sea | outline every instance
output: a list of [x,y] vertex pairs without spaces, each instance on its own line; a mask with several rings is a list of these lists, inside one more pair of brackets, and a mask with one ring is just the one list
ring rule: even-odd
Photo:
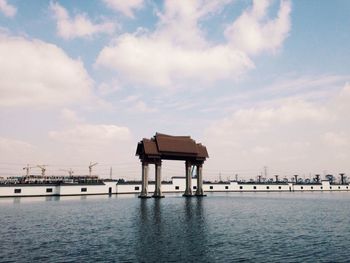
[[350,262],[350,192],[327,192],[317,193],[313,192],[253,193],[230,193],[208,193],[206,197],[185,198],[177,194],[170,194],[161,199],[139,199],[134,195],[23,198],[0,198],[0,262]]

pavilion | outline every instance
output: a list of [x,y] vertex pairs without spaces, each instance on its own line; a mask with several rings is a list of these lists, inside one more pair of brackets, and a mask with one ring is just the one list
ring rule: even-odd
[[[180,160],[185,161],[186,181],[186,186],[184,196],[188,197],[193,196],[204,196],[203,188],[202,169],[203,164],[208,157],[208,153],[206,147],[200,143],[198,143],[189,136],[174,136],[157,133],[152,139],[145,139],[145,138],[138,143],[136,152],[136,156],[139,156],[142,166],[142,188],[139,198],[148,198],[148,168],[149,164],[155,164],[155,189],[153,197],[158,198],[163,197],[161,189],[161,170],[162,160]],[[191,167],[196,165],[197,183],[197,188],[195,194],[192,193],[192,184]]]

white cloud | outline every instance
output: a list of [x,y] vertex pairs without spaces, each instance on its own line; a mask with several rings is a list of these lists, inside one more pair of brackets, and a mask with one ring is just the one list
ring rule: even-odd
[[71,39],[81,37],[90,37],[95,34],[102,33],[112,34],[116,29],[116,24],[110,22],[94,23],[90,21],[86,14],[79,14],[72,18],[69,15],[67,11],[64,7],[60,5],[57,2],[53,3],[53,1],[50,5],[50,9],[51,9],[57,21],[57,30],[58,35],[65,39]]
[[254,108],[247,110],[239,110],[234,114],[234,118],[240,123],[247,125],[258,125],[261,127],[268,125],[283,124],[287,124],[292,123],[298,121],[319,121],[328,120],[332,118],[326,109],[322,106],[317,108],[313,104],[300,100],[296,100],[292,99],[290,100],[283,100],[281,105],[277,107],[273,106],[269,108]]
[[[321,124],[333,118],[333,113],[329,112],[325,107],[298,100],[280,100],[278,104],[272,105],[268,107],[264,107],[243,109],[236,110],[232,115],[214,123],[206,132],[213,138],[220,138],[217,142],[221,146],[229,145],[235,147],[241,147],[247,149],[251,148],[255,149],[257,145],[261,145],[261,143],[269,144],[274,142],[277,138],[284,140],[290,138],[280,138],[290,133],[298,134],[306,129],[295,130],[300,126],[307,126],[311,124],[316,125]],[[263,149],[266,146],[258,146]],[[242,140],[246,140],[244,143]]]
[[343,132],[339,133],[340,132],[327,132],[321,136],[324,142],[330,146],[335,147],[349,146],[350,138],[349,134],[347,134]]
[[131,95],[119,101],[119,106],[123,108],[127,109],[128,112],[137,113],[152,113],[158,111],[158,109],[149,105],[144,101],[137,95]]
[[131,110],[139,113],[141,112],[142,113],[149,113],[156,112],[157,110],[157,109],[146,104],[144,101],[139,100],[132,106]]
[[280,48],[282,44],[287,37],[290,30],[291,24],[290,20],[291,4],[289,1],[281,1],[280,8],[276,19],[268,20],[267,11],[271,1],[265,0],[255,0],[252,7],[247,10],[232,24],[225,30],[225,35],[230,42],[230,44],[239,49],[253,55],[263,51],[275,51]]
[[[71,120],[67,119],[60,129],[48,131],[49,147],[50,156],[48,158],[50,163],[61,163],[66,165],[70,163],[82,164],[86,163],[87,164],[91,161],[96,161],[100,163],[96,169],[99,172],[100,176],[106,176],[109,172],[109,165],[107,170],[103,168],[107,167],[100,167],[101,163],[116,163],[119,161],[129,161],[134,159],[134,147],[130,147],[130,144],[134,145],[133,141],[131,144],[132,136],[128,127],[109,124],[92,124],[85,121],[74,111],[68,109],[64,111],[66,115],[74,117]],[[119,171],[119,167],[114,167],[115,171]],[[80,173],[85,171],[76,171]]]
[[[210,85],[214,81],[226,79],[235,79],[248,70],[254,68],[254,64],[247,54],[252,53],[248,44],[234,43],[230,33],[230,29],[226,29],[227,43],[215,44],[206,38],[199,22],[210,15],[218,15],[223,8],[229,1],[210,1],[198,0],[196,1],[165,1],[163,13],[158,13],[159,19],[155,31],[151,32],[140,30],[133,34],[124,34],[118,37],[108,46],[101,51],[96,62],[97,66],[109,68],[118,72],[120,78],[135,84],[145,84],[149,86],[161,87],[196,86]],[[281,2],[278,18],[270,20],[265,15],[266,4],[257,21],[248,21],[258,26],[254,32],[260,37],[253,41],[258,41],[254,50],[254,54],[268,49],[273,50],[280,47],[289,30],[289,26],[280,26],[289,20],[290,11],[289,2]],[[255,6],[260,5],[255,2],[253,9],[262,9]]]
[[291,76],[288,78],[281,81],[281,80],[276,79],[273,84],[268,87],[270,91],[288,91],[286,90],[295,91],[300,91],[312,89],[328,89],[339,88],[339,83],[343,83],[350,78],[350,75],[313,75],[309,76]]
[[[266,165],[270,166],[276,170],[282,170],[286,173],[301,172],[305,173],[312,172],[320,172],[327,170],[338,172],[350,170],[350,166],[345,156],[350,156],[350,118],[348,114],[350,110],[350,88],[346,84],[344,88],[326,102],[310,102],[298,99],[281,99],[268,106],[253,107],[234,111],[230,116],[212,123],[205,133],[205,137],[211,158],[208,162],[215,167],[225,167],[222,169],[247,169],[251,168],[258,169]],[[251,173],[248,177],[253,177],[256,175]]]
[[[126,167],[115,165],[121,162],[126,162],[130,164],[127,168],[134,167],[135,162],[134,151],[136,142],[130,142],[131,136],[128,128],[112,125],[95,125],[84,123],[70,123],[73,127],[57,131],[50,131],[48,141],[43,137],[34,144],[14,138],[0,137],[0,148],[1,164],[0,162],[1,173],[5,176],[24,174],[22,167],[28,163],[34,166],[37,164],[47,164],[47,174],[54,175],[63,174],[63,169],[73,168],[76,175],[87,174],[89,161],[96,161],[100,164],[93,170],[102,177],[109,177],[109,166],[103,164],[108,163],[113,164],[114,174],[118,174],[124,178],[130,176],[128,172],[122,175],[119,171]],[[40,174],[40,169],[34,169],[30,172],[34,174]]]
[[128,17],[133,18],[134,16],[134,11],[135,11],[142,8],[144,3],[143,0],[126,0],[128,1],[122,0],[103,0],[104,3],[109,7],[114,10],[123,14]]
[[51,106],[62,105],[82,101],[91,97],[91,91],[93,83],[85,69],[81,61],[72,59],[61,49],[55,45],[38,40],[31,40],[20,37],[16,37],[0,35],[0,106]]
[[208,47],[210,46],[209,42],[205,39],[205,32],[201,29],[200,22],[211,15],[218,15],[223,8],[233,0],[196,0],[192,1],[164,1],[164,13],[158,13],[159,20],[157,29],[154,33],[156,37],[170,41],[175,46],[179,46],[196,49]]
[[[4,151],[11,150],[15,151],[19,149],[24,149],[25,151],[32,150],[33,148],[33,146],[29,143],[19,140],[2,137],[0,137],[0,149]],[[1,156],[4,156],[2,153]]]
[[36,148],[31,144],[27,142],[21,140],[10,138],[4,137],[0,137],[0,153],[1,159],[4,163],[4,161],[17,162],[23,163],[29,161],[27,160],[31,160],[35,153]]
[[17,12],[17,8],[15,6],[8,4],[6,0],[0,0],[0,12],[2,12],[5,16],[10,17],[11,17],[15,16]]
[[272,150],[268,147],[264,146],[255,146],[254,148],[253,146],[252,153],[257,154],[266,154],[270,152]]
[[104,96],[112,94],[120,90],[121,88],[121,86],[117,79],[110,82],[112,83],[109,83],[103,82],[99,84],[97,88],[97,92],[102,96]]
[[116,45],[104,48],[98,56],[97,64],[117,70],[120,75],[126,77],[128,81],[163,87],[172,85],[177,81],[182,81],[201,80],[202,83],[214,81],[218,79],[235,77],[249,68],[253,67],[252,63],[243,53],[236,50],[232,50],[225,46],[218,46],[199,49],[195,49],[177,46],[170,42],[156,37],[145,36],[139,37],[130,34],[126,34],[118,38]]
[[73,123],[78,123],[83,121],[83,118],[79,117],[77,113],[73,110],[67,108],[63,108],[61,111],[61,119],[66,122]]
[[[306,75],[302,76],[293,74],[288,74],[273,79],[273,81],[267,85],[258,83],[259,89],[247,89],[244,87],[230,94],[224,93],[223,94],[208,98],[208,97],[199,98],[194,101],[193,99],[189,100],[190,106],[201,107],[200,112],[216,112],[226,114],[231,112],[240,108],[248,108],[253,106],[256,108],[267,109],[276,99],[279,104],[283,99],[287,104],[292,101],[302,103],[306,101],[323,101],[327,100],[340,90],[346,81],[350,79],[350,75]],[[341,97],[346,97],[345,91],[347,87],[343,87]],[[177,105],[180,103],[178,101],[175,106],[177,109],[182,107]],[[183,99],[181,103],[186,102]]]
[[79,124],[65,130],[59,131],[50,131],[48,136],[52,139],[68,144],[76,144],[88,146],[91,145],[98,145],[96,144],[105,145],[114,142],[122,141],[126,141],[130,139],[130,132],[128,128],[120,126],[112,125],[106,125],[100,124],[96,125],[90,124]]

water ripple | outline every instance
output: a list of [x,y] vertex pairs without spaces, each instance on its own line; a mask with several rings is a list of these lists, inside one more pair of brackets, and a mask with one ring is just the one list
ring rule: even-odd
[[189,262],[347,262],[350,230],[350,194],[336,193],[329,194],[323,193],[224,193],[220,194],[210,194],[205,198],[183,198],[177,195],[168,196],[160,200],[141,200],[134,197],[101,197],[41,199],[0,199],[0,262]]

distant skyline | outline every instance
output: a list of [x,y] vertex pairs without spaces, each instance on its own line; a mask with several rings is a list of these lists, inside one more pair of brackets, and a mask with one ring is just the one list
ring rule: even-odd
[[[290,178],[294,173],[306,178],[310,175],[343,172],[350,176],[350,15],[350,1],[224,0],[156,1],[145,0],[45,1],[0,0],[0,176],[23,174],[21,167],[27,164],[48,164],[48,174],[65,173],[59,170],[71,168],[78,173],[86,173],[90,161],[99,163],[94,172],[106,178],[113,166],[113,178],[141,179],[141,167],[135,154],[137,142],[158,132],[174,135],[188,135],[207,146],[210,157],[204,165],[204,179],[234,179],[236,174],[243,179],[254,178],[267,167],[269,178],[275,174]],[[184,163],[164,162],[163,179],[184,174]]]

